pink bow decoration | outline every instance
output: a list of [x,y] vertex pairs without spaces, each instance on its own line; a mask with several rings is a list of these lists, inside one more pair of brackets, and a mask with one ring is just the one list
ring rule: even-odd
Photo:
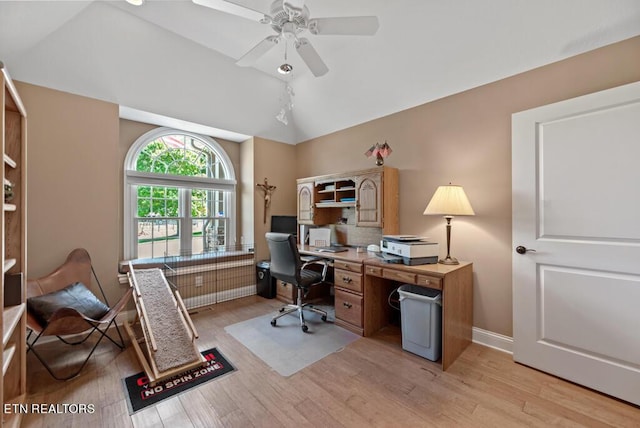
[[366,152],[365,151],[365,156],[370,157],[374,156],[377,158],[385,158],[389,156],[392,152],[392,150],[386,140],[383,144],[377,143],[373,146]]

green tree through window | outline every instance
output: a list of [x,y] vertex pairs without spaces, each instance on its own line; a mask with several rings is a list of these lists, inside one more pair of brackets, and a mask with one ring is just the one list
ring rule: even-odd
[[125,168],[127,172],[127,189],[135,194],[132,229],[136,235],[132,248],[133,256],[140,258],[218,250],[229,244],[230,228],[233,224],[229,216],[230,199],[235,193],[235,180],[232,167],[225,152],[212,140],[195,134],[163,129],[162,132],[154,132],[146,140],[142,137],[135,143],[127,157]]

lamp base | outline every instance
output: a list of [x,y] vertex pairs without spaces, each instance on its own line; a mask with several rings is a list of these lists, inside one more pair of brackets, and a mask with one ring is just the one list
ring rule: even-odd
[[455,258],[448,256],[444,259],[440,259],[438,262],[438,263],[448,265],[458,265],[459,263],[459,261]]

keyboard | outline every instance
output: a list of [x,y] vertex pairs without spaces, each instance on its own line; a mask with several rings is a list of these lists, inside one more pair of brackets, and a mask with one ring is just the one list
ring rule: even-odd
[[347,247],[339,246],[327,246],[325,247],[317,247],[316,246],[315,251],[320,252],[325,252],[332,253],[343,252],[348,251]]

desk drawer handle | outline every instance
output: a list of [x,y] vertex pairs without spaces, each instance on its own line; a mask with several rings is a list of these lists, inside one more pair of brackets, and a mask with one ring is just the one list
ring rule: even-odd
[[430,280],[428,279],[425,280],[425,285],[430,285]]
[[343,306],[350,309],[352,306],[352,304],[348,302],[343,302]]
[[345,283],[351,283],[353,281],[352,278],[345,276],[343,276],[342,279]]

